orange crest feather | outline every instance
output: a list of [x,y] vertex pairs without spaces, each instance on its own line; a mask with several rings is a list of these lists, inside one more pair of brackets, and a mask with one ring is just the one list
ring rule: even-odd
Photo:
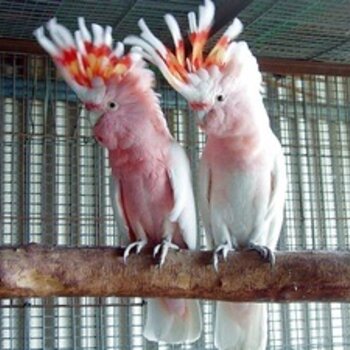
[[195,12],[188,13],[189,29],[189,38],[192,48],[192,53],[185,57],[184,43],[179,26],[175,18],[170,14],[165,15],[165,21],[168,26],[174,42],[175,48],[174,52],[167,48],[150,30],[142,18],[139,22],[139,26],[141,30],[141,37],[133,36],[128,36],[124,41],[125,43],[143,48],[143,56],[157,66],[171,85],[178,91],[184,95],[193,95],[194,91],[194,87],[192,83],[194,78],[193,74],[201,70],[205,70],[209,72],[209,68],[215,66],[217,71],[222,71],[230,57],[230,53],[234,46],[233,40],[239,35],[243,27],[241,23],[238,19],[234,20],[208,54],[205,58],[204,49],[210,35],[210,31],[214,20],[215,10],[214,3],[210,0],[204,0],[204,4],[199,7],[198,23]]
[[53,18],[48,22],[47,27],[50,34],[50,38],[45,36],[43,27],[38,28],[34,33],[41,46],[50,54],[66,81],[78,95],[83,102],[90,102],[93,97],[93,91],[97,92],[96,81],[98,81],[98,91],[101,96],[102,86],[106,87],[108,83],[111,79],[120,78],[127,72],[140,57],[140,55],[134,52],[124,55],[124,45],[119,42],[113,50],[112,45],[111,27],[103,28],[96,24],[92,25],[92,36],[85,25],[84,18],[78,18],[79,30],[76,31],[74,37],[67,28],[60,24]]

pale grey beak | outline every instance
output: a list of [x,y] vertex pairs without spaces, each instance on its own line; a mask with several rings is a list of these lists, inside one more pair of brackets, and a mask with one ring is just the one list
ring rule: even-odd
[[89,110],[88,115],[92,128],[95,126],[102,115],[104,113],[100,112],[90,111]]
[[196,121],[198,125],[202,125],[205,121],[206,116],[208,112],[206,111],[197,111],[195,112],[196,120]]

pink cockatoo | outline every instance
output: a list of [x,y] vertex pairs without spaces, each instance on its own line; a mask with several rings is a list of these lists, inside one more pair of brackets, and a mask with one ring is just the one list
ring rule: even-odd
[[[153,72],[146,68],[141,56],[136,52],[124,53],[124,44],[118,43],[112,48],[111,26],[104,28],[96,24],[92,24],[92,34],[87,28],[83,18],[78,18],[79,28],[73,36],[68,29],[53,19],[48,22],[47,26],[51,39],[45,35],[43,26],[36,30],[35,35],[40,44],[52,57],[56,65],[68,84],[76,93],[94,119],[93,134],[100,144],[108,150],[114,188],[112,195],[117,215],[126,229],[130,243],[125,250],[124,262],[133,248],[138,254],[144,246],[154,247],[154,255],[160,254],[160,265],[163,265],[169,247],[196,249],[196,216],[188,161],[185,152],[174,140],[170,134],[161,110],[157,94],[153,91],[154,77]],[[201,331],[201,315],[198,301],[179,299],[149,299],[147,307],[147,316],[144,333],[147,340],[171,343],[193,342],[199,338]]]
[[[144,57],[156,65],[172,87],[185,97],[196,116],[198,125],[207,134],[207,139],[200,162],[199,187],[201,213],[209,243],[215,246],[214,265],[218,270],[219,255],[226,259],[228,252],[237,249],[256,250],[266,261],[274,262],[273,251],[276,247],[282,224],[286,181],[284,157],[280,143],[270,128],[268,115],[264,107],[261,92],[262,79],[256,60],[246,43],[232,41],[241,33],[243,26],[239,20],[235,19],[205,58],[203,51],[214,20],[215,7],[212,1],[205,0],[203,5],[199,7],[198,23],[194,12],[188,13],[189,25],[189,40],[192,45],[192,54],[186,57],[184,43],[178,23],[172,15],[166,14],[165,19],[174,41],[175,53],[168,49],[150,30],[142,18],[139,22],[141,36],[128,36],[124,42],[142,48]],[[267,305],[254,303],[237,303],[217,302],[214,341],[217,348],[224,350],[264,350],[267,344]]]

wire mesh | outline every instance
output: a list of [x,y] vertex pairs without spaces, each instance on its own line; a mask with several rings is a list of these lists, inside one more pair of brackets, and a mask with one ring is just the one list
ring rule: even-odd
[[[91,127],[75,96],[57,76],[55,67],[44,57],[0,53],[0,245],[14,245],[31,242],[73,246],[120,245],[122,241],[113,217],[109,196],[109,172],[106,152],[96,144],[90,133]],[[349,248],[350,186],[350,111],[350,78],[317,76],[275,76],[264,74],[264,96],[272,126],[282,143],[286,157],[289,182],[284,226],[278,249],[288,250],[303,249],[345,249]],[[211,302],[202,301],[204,327],[202,337],[196,343],[177,346],[148,343],[142,336],[145,308],[145,302],[139,298],[82,298],[14,299],[0,300],[0,349],[160,349],[213,349],[213,324],[214,310]],[[350,349],[350,310],[348,304],[292,303],[290,304],[269,304],[269,349],[334,349],[341,350]],[[196,127],[184,100],[159,79],[158,91],[162,94],[162,106],[171,131],[175,137],[185,148],[191,161],[196,192],[197,162],[206,138]],[[204,235],[201,229],[199,233],[201,248],[205,247]]]
[[350,9],[350,3],[346,0],[342,1],[312,0],[298,0],[294,1],[282,0],[255,0],[243,10],[240,16],[246,26],[243,36],[259,57],[290,58],[309,60],[315,59],[323,61],[348,62],[350,58],[350,46],[349,35],[350,25],[347,16]]
[[[239,15],[245,26],[243,36],[259,57],[276,57],[350,63],[350,23],[348,16],[350,9],[350,2],[345,0],[254,0],[240,2],[242,6],[248,5]],[[169,42],[170,37],[163,20],[163,15],[170,11],[175,15],[179,22],[181,28],[188,28],[187,19],[187,12],[196,10],[200,1],[195,0],[175,0],[167,1],[145,0],[114,0],[86,1],[60,0],[2,0],[0,7],[0,37],[7,38],[28,39],[33,40],[33,31],[53,17],[57,17],[60,21],[74,31],[77,25],[76,19],[79,15],[85,17],[88,23],[94,22],[104,25],[111,25],[114,31],[113,36],[118,40],[122,40],[126,35],[137,34],[139,30],[136,24],[140,17],[144,17],[156,35],[160,37],[163,42]],[[216,0],[217,9],[228,4],[226,0]]]

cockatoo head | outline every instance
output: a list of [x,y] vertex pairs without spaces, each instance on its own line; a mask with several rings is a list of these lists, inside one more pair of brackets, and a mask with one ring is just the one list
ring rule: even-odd
[[[104,28],[96,24],[91,24],[92,32],[88,31],[83,18],[78,19],[79,29],[72,35],[68,29],[59,23],[54,17],[48,22],[47,27],[50,37],[45,36],[43,26],[37,29],[34,34],[41,45],[51,56],[68,85],[73,89],[88,111],[93,130],[94,135],[101,144],[109,149],[114,149],[118,145],[126,148],[131,139],[129,135],[133,124],[133,133],[143,130],[143,123],[147,123],[147,118],[142,118],[145,114],[145,108],[142,102],[148,94],[149,101],[154,102],[154,94],[151,93],[154,80],[153,73],[147,69],[141,55],[136,49],[132,49],[128,54],[124,54],[124,45],[119,42],[113,48],[112,43],[112,28],[108,26]],[[163,122],[159,119],[159,123]]]
[[[141,30],[140,36],[128,36],[123,43],[142,48],[143,56],[158,67],[171,86],[186,98],[191,108],[196,112],[198,124],[208,132],[210,115],[217,115],[218,117],[214,124],[218,125],[228,121],[221,120],[226,116],[225,109],[230,108],[237,99],[233,97],[242,87],[251,84],[261,84],[261,76],[258,70],[256,61],[245,42],[235,42],[234,40],[242,31],[243,25],[237,18],[230,24],[221,37],[206,56],[203,51],[209,37],[211,28],[213,24],[215,11],[214,3],[210,0],[204,0],[204,4],[199,6],[198,23],[194,12],[188,13],[189,29],[189,40],[192,46],[192,52],[186,57],[184,43],[178,23],[171,14],[165,15],[164,19],[171,33],[175,47],[174,52],[167,48],[150,30],[142,18],[138,23]],[[210,129],[214,129],[212,123]]]

